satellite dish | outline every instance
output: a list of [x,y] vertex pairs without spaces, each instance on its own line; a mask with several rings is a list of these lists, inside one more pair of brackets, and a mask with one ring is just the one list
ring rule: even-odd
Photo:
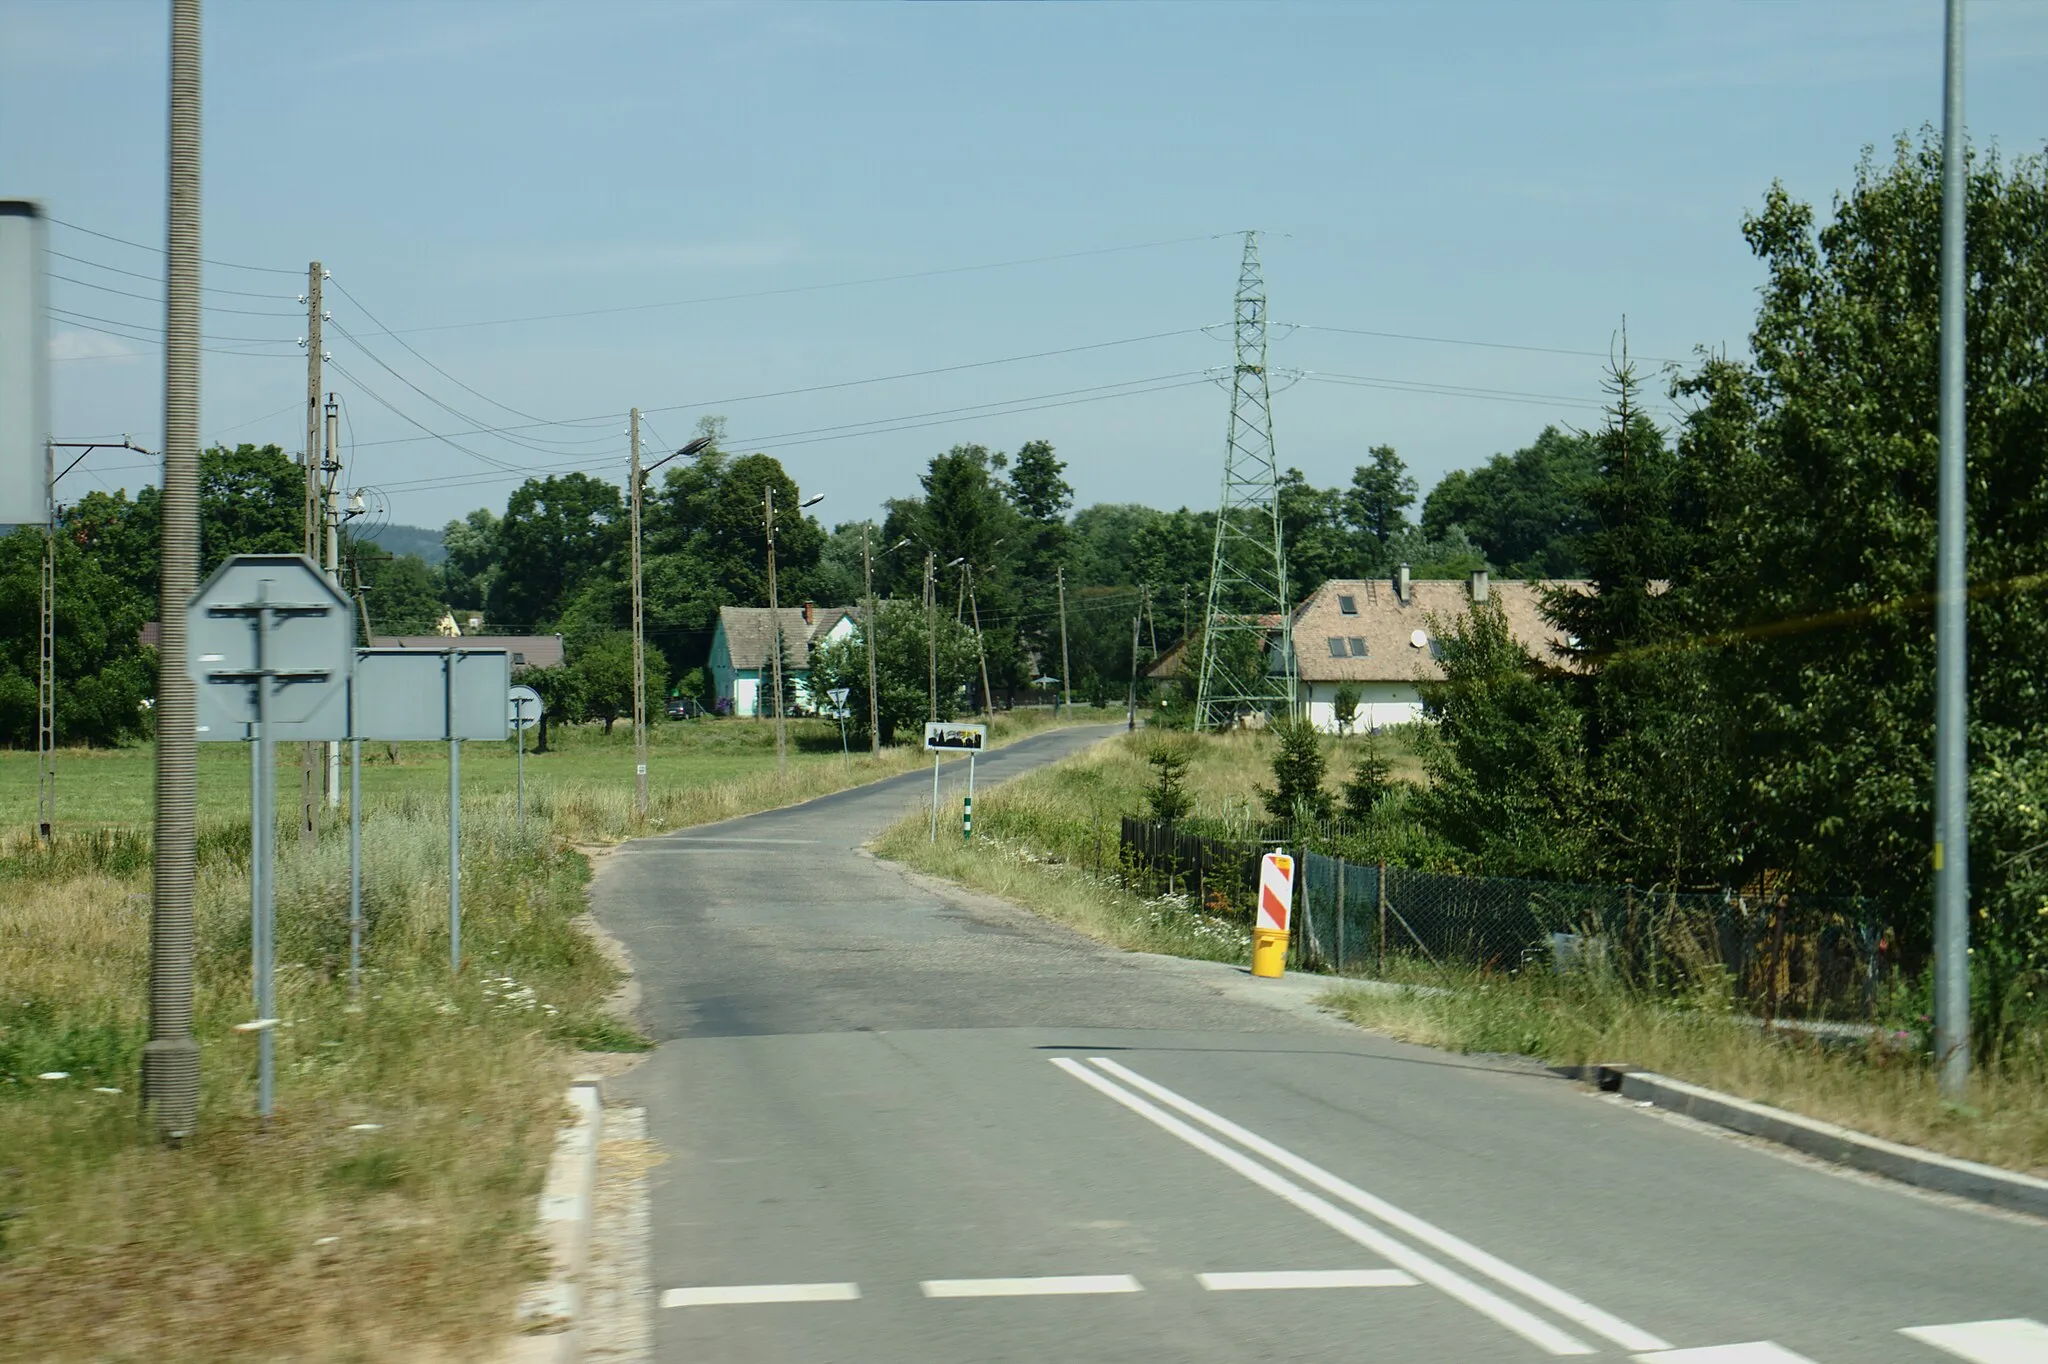
[[1418,649],[1425,648],[1428,643],[1428,636],[1424,630],[1416,629],[1411,633],[1410,640],[1411,646]]

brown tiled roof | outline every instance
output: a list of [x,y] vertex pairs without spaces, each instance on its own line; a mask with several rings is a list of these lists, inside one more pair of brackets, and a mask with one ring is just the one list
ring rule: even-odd
[[[1293,629],[1299,679],[1305,682],[1407,682],[1442,679],[1430,617],[1449,618],[1466,614],[1472,603],[1469,581],[1413,580],[1407,603],[1401,602],[1390,579],[1326,581],[1298,612]],[[1533,657],[1545,662],[1563,663],[1556,650],[1566,639],[1541,613],[1543,591],[1554,586],[1583,591],[1583,584],[1572,579],[1541,582],[1490,582],[1488,595],[1503,607],[1511,633]],[[1352,598],[1357,614],[1344,614],[1340,598]],[[1345,656],[1336,658],[1332,640],[1341,641]],[[1424,643],[1419,647],[1413,642],[1417,631],[1423,632]]]
[[[737,671],[759,670],[772,666],[774,623],[767,607],[721,606],[719,621],[725,634],[732,665]],[[808,669],[811,640],[819,633],[829,629],[841,616],[850,615],[858,622],[861,616],[858,607],[813,608],[813,621],[806,623],[802,606],[780,607],[786,666],[795,669]]]
[[484,649],[503,649],[514,655],[513,668],[547,668],[559,666],[564,662],[564,645],[562,635],[468,635],[456,637],[438,635],[372,636],[371,645],[377,648],[402,648],[443,651],[453,648]]

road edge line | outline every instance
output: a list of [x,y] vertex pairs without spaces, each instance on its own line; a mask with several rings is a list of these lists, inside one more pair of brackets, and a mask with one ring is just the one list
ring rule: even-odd
[[547,1249],[549,1277],[528,1286],[521,1295],[516,1313],[518,1335],[503,1356],[507,1364],[575,1364],[582,1358],[586,1302],[583,1283],[586,1274],[594,1209],[598,1150],[603,1128],[602,1079],[595,1076],[578,1076],[569,1085],[565,1100],[574,1115],[558,1132],[546,1179],[537,1204],[536,1235]]

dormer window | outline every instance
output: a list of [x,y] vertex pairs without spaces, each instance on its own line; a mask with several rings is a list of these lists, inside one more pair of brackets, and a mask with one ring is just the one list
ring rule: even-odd
[[1340,612],[1345,615],[1358,615],[1357,598],[1351,595],[1341,595],[1338,599]]

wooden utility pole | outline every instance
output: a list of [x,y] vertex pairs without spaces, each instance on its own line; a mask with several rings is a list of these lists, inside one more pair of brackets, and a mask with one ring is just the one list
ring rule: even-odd
[[1139,637],[1140,624],[1143,616],[1145,590],[1141,585],[1141,594],[1138,609],[1134,612],[1131,654],[1131,670],[1127,704],[1127,730],[1135,731],[1135,711]]
[[[307,397],[305,439],[303,450],[302,553],[316,564],[320,561],[320,452],[323,418],[322,283],[325,275],[320,261],[309,262],[307,295]],[[301,744],[301,814],[298,833],[302,844],[317,838],[318,802],[318,745],[310,741]]]
[[1061,565],[1056,571],[1058,594],[1062,668],[1061,680],[1063,701],[1063,710],[1071,710],[1071,672],[1068,654],[1068,645],[1064,591],[1064,569]]
[[870,540],[870,523],[864,522],[862,527],[864,583],[866,601],[863,626],[867,655],[870,725],[870,742],[871,756],[879,757],[879,710],[877,686],[877,645],[876,640],[877,622],[872,577],[872,566]]
[[929,550],[926,555],[925,578],[925,603],[927,618],[928,652],[928,721],[937,722],[936,701],[936,613],[935,590],[935,553]]
[[776,751],[778,776],[786,774],[786,732],[783,697],[782,651],[783,643],[777,591],[773,494],[773,484],[764,487],[764,518],[766,534],[768,591],[772,630],[771,641],[771,657],[773,673]]
[[641,561],[642,477],[640,462],[640,413],[635,406],[629,412],[629,515],[632,633],[633,637],[633,725],[636,771],[636,813],[644,819],[647,809],[647,757],[642,566]]
[[[338,406],[333,392],[328,392],[324,408],[324,457],[322,461],[321,531],[324,538],[324,569],[328,581],[340,591],[339,564],[339,533],[342,517],[337,484],[340,465],[336,452],[337,442]],[[341,743],[337,739],[326,742],[326,806],[331,811],[338,811],[340,803],[341,759]]]
[[981,678],[985,718],[993,725],[993,704],[986,661],[984,642],[978,616],[978,604],[971,580],[971,563],[963,567],[977,645],[977,653]]

